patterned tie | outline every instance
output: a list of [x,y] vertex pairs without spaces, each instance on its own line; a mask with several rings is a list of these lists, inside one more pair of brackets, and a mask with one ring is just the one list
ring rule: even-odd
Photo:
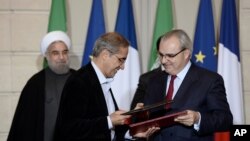
[[[172,100],[172,98],[174,90],[174,81],[176,77],[176,75],[172,75],[171,78],[169,86],[166,97],[166,100],[167,102]],[[166,109],[169,109],[170,108],[170,104],[166,104]]]

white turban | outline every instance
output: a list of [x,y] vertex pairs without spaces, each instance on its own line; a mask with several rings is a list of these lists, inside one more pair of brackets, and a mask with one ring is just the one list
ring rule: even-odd
[[47,51],[47,49],[50,45],[52,43],[56,41],[61,41],[65,43],[68,49],[70,49],[71,45],[71,43],[70,39],[66,33],[62,31],[54,31],[47,33],[44,37],[41,42],[41,47],[40,47],[42,55],[46,56],[45,55],[46,51]]

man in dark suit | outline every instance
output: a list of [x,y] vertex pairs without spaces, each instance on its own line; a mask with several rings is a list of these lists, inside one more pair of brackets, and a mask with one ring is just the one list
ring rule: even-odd
[[[118,70],[124,69],[124,64],[126,60],[128,52],[129,42],[121,35],[115,32],[111,32],[103,35],[97,39],[93,50],[91,62],[78,70],[75,74],[70,77],[65,86],[63,91],[56,128],[56,140],[61,141],[109,141],[114,140],[119,141],[124,140],[124,136],[127,129],[125,125],[126,119],[131,116],[125,115],[120,115],[126,111],[123,111],[118,108],[112,92],[110,84]],[[155,130],[153,129],[140,134],[135,137],[142,137]]]
[[[138,87],[136,91],[136,94],[135,94],[130,108],[133,109],[136,105],[138,103],[142,103],[142,101],[144,98],[145,93],[146,93],[145,91],[148,83],[146,82],[149,82],[152,76],[153,78],[154,76],[154,75],[159,73],[162,72],[162,66],[160,64],[159,57],[157,57],[155,64],[151,69],[153,70],[150,71],[145,73],[140,76],[139,81]],[[162,36],[161,36],[157,39],[156,46],[158,49],[159,47],[160,41]]]
[[193,48],[191,41],[187,34],[182,30],[173,30],[161,36],[160,44],[157,48],[162,67],[164,71],[156,70],[141,76],[135,96],[132,105],[135,105],[135,103],[142,102],[146,105],[157,103],[166,99],[166,94],[170,86],[171,77],[175,78],[172,84],[173,94],[171,97],[173,101],[170,106],[170,110],[163,107],[156,110],[150,112],[150,118],[161,116],[170,113],[181,111],[187,111],[187,114],[179,116],[175,119],[176,124],[168,127],[162,127],[160,131],[151,136],[150,140],[159,141],[213,141],[213,132],[219,131],[228,130],[232,124],[233,119],[226,96],[223,78],[218,74],[194,65],[190,60]]
[[43,38],[41,42],[41,53],[46,59],[48,63],[48,67],[41,70],[32,76],[27,82],[21,93],[15,113],[7,140],[8,141],[53,141],[53,137],[61,95],[64,85],[69,76],[75,72],[75,70],[71,69],[70,66],[69,51],[71,47],[71,41],[69,37],[65,32],[61,31],[53,31],[46,34]]
[[152,77],[153,77],[157,74],[162,72],[162,70],[161,66],[158,67],[150,71],[145,73],[140,76],[138,86],[132,102],[131,105],[131,110],[135,108],[133,107],[136,107],[136,104],[139,103],[143,103],[144,97],[146,93],[146,88],[149,86],[146,86],[150,83],[148,83]]

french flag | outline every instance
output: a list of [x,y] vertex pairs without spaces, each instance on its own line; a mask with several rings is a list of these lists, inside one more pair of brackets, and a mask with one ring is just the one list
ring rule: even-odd
[[120,109],[126,110],[130,110],[130,105],[134,96],[134,94],[136,90],[139,78],[141,72],[140,68],[139,55],[137,48],[136,32],[135,28],[133,12],[132,1],[130,0],[120,0],[117,18],[116,21],[115,31],[119,33],[125,37],[130,43],[129,51],[128,54],[127,59],[125,63],[125,69],[123,70],[118,71],[114,78],[114,81],[111,83],[112,87],[112,91],[114,92],[114,96],[118,105]]
[[[244,124],[244,116],[243,99],[242,82],[241,67],[239,51],[239,42],[238,29],[237,18],[236,13],[235,0],[223,0],[221,19],[220,34],[219,44],[218,65],[218,73],[222,75],[224,80],[227,95],[227,99],[229,103],[230,108],[233,115],[233,124]],[[214,141],[230,141],[230,134],[229,130],[224,132],[216,132],[214,135]]]
[[88,30],[85,44],[84,53],[82,59],[82,66],[86,65],[87,63],[91,61],[91,55],[94,45],[95,42],[98,37],[105,33],[105,24],[103,11],[103,7],[102,0],[93,0],[92,3],[91,14],[89,20]]
[[218,61],[218,73],[222,75],[224,79],[227,96],[228,101],[233,115],[234,124],[244,124],[244,119],[243,96],[242,82],[241,67],[239,49],[239,39],[238,26],[236,12],[235,0],[224,0],[223,2],[221,19],[220,34],[219,50]]

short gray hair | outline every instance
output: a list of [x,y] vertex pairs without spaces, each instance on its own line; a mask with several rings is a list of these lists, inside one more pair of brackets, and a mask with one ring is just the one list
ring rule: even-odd
[[[177,37],[179,40],[181,49],[189,49],[191,53],[192,56],[193,49],[193,45],[191,40],[187,33],[183,30],[179,29],[174,29],[176,30],[172,30],[168,32],[163,35],[162,35],[161,39],[160,43],[161,42],[168,39],[173,36]],[[159,46],[157,46],[157,50],[159,51]]]
[[104,34],[97,39],[94,46],[92,54],[95,57],[99,56],[99,55],[102,51],[106,49],[107,50],[112,54],[114,54],[118,53],[120,48],[123,47],[123,48],[127,48],[129,47],[129,43],[126,38],[119,34],[120,33],[114,32],[111,32]]

